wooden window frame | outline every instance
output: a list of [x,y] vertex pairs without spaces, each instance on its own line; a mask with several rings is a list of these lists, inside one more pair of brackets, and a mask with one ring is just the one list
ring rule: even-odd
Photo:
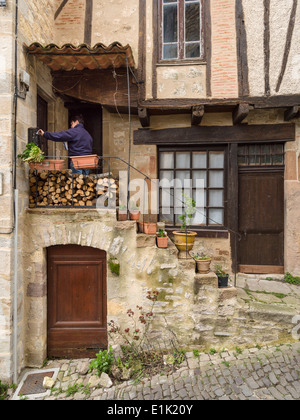
[[205,61],[205,57],[204,26],[204,0],[197,0],[200,4],[200,57],[190,58],[185,58],[185,0],[177,0],[178,8],[178,58],[167,59],[163,58],[163,6],[164,8],[163,0],[158,0],[159,4],[159,45],[159,52],[158,63],[163,64],[186,63],[186,64],[190,63],[201,62]]
[[[224,164],[223,171],[224,175],[223,184],[223,188],[217,188],[209,187],[208,184],[209,179],[207,176],[207,184],[205,189],[206,197],[206,225],[193,225],[189,226],[189,229],[201,233],[201,236],[214,237],[222,237],[227,238],[228,236],[227,220],[228,216],[227,207],[228,171],[228,148],[226,145],[218,146],[202,145],[204,146],[183,146],[173,147],[163,146],[158,148],[158,172],[157,176],[160,180],[160,171],[169,169],[161,169],[161,163],[160,158],[161,152],[174,152],[174,173],[178,170],[190,170],[190,179],[192,179],[192,170],[200,170],[196,168],[193,169],[191,164],[190,168],[182,168],[176,169],[175,154],[177,152],[189,152],[192,160],[192,152],[202,151],[207,152],[207,168],[202,170],[206,170],[208,174],[213,169],[209,168],[208,162],[209,156],[209,152],[213,152],[220,151],[224,152]],[[209,205],[209,191],[214,190],[214,189],[218,190],[223,189],[223,206],[217,206],[214,208],[222,208],[224,212],[223,217],[223,225],[215,224],[207,224],[209,217],[209,209],[214,207]],[[175,214],[173,217],[173,225],[166,224],[166,230],[170,231],[178,229],[179,225],[175,223]],[[159,219],[160,217],[161,203],[159,200]],[[159,195],[160,196],[161,187],[160,186]]]

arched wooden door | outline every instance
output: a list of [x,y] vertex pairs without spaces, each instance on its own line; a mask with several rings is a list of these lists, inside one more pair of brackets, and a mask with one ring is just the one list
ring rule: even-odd
[[96,352],[100,349],[107,348],[107,303],[106,280],[106,255],[105,251],[93,248],[74,245],[56,246],[48,248],[48,283],[47,287],[48,293],[47,297],[48,319],[47,349],[48,357],[67,357],[71,358],[94,357]]

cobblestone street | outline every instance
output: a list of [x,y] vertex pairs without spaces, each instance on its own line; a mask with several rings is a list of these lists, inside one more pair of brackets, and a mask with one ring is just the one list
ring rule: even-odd
[[[152,400],[156,401],[169,400],[300,400],[300,342],[297,343],[263,347],[232,351],[213,354],[201,353],[197,356],[192,352],[186,353],[186,359],[181,368],[171,375],[165,376],[158,375],[146,379],[141,383],[135,383],[129,381],[113,386],[111,382],[103,386],[100,377],[93,372],[88,372],[89,359],[75,360],[61,360],[49,361],[45,369],[60,368],[55,384],[45,397],[36,397],[32,399],[56,400],[114,400],[118,401],[131,400]],[[29,395],[20,397],[24,400],[33,398]]]

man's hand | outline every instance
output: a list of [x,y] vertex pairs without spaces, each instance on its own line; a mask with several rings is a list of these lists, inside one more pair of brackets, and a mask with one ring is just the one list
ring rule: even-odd
[[44,135],[44,131],[41,129],[39,129],[38,132],[39,135],[43,136]]

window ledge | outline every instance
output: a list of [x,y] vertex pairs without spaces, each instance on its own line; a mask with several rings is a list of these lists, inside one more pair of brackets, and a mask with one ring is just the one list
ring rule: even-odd
[[204,60],[199,59],[199,60],[196,61],[194,60],[189,61],[185,60],[178,60],[174,61],[166,60],[162,60],[157,63],[156,62],[156,67],[171,66],[192,66],[205,65],[208,63]]

